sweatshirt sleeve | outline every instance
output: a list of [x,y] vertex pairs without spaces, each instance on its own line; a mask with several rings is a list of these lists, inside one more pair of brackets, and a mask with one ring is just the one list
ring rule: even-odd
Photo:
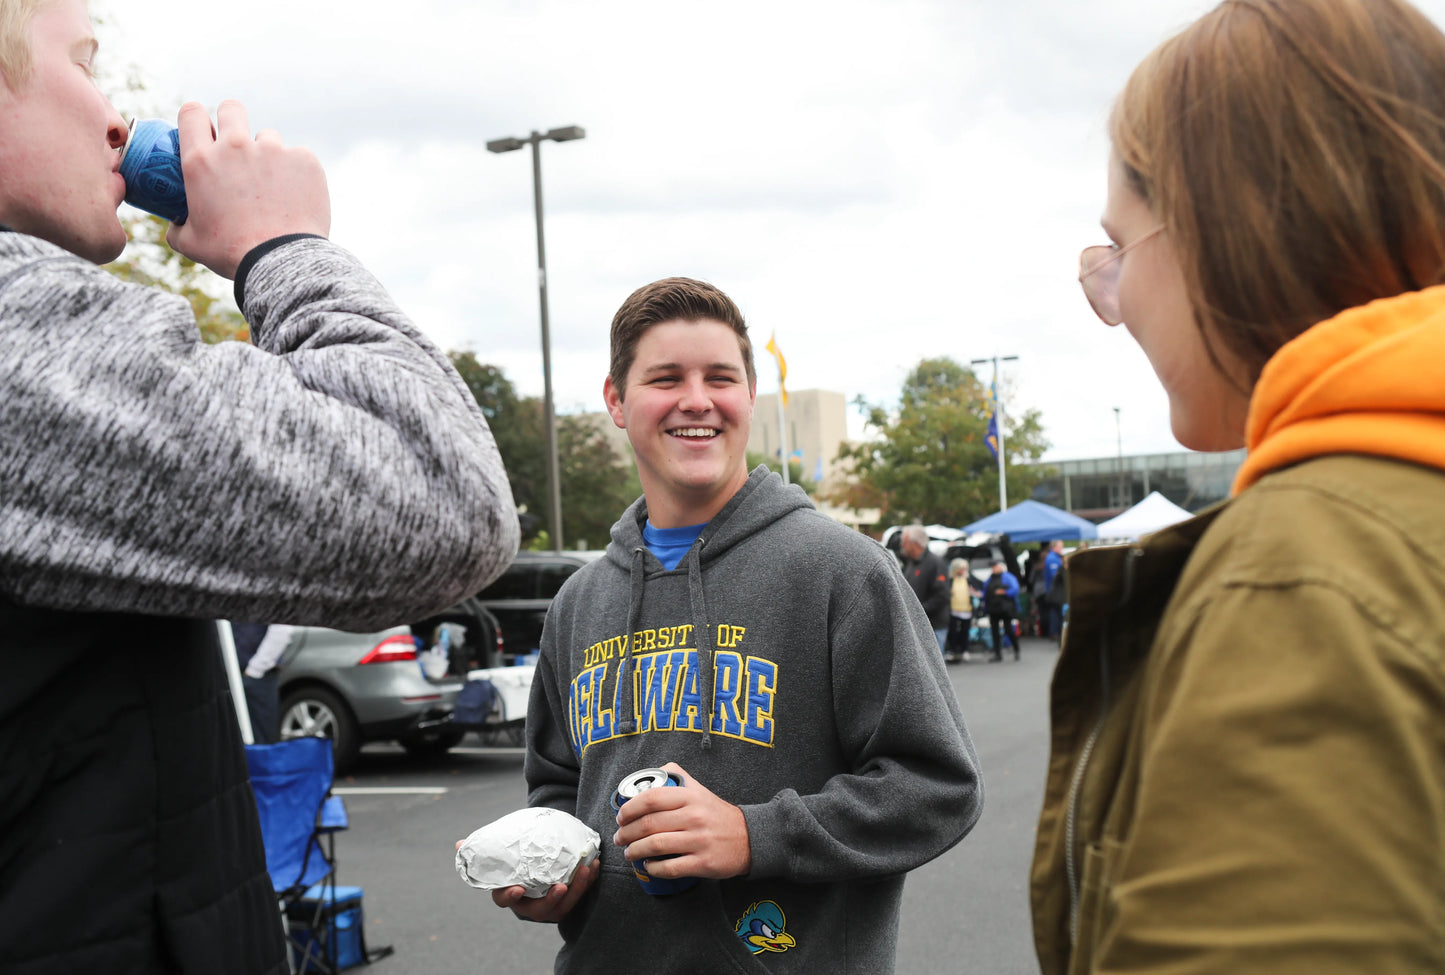
[[289,644],[296,628],[283,624],[273,624],[268,627],[265,635],[245,669],[245,675],[255,678],[263,677],[276,666]]
[[743,806],[753,855],[752,878],[778,876],[802,882],[824,882],[894,875],[921,866],[958,842],[974,825],[982,809],[982,784],[976,756],[941,659],[933,631],[916,598],[897,569],[880,561],[857,585],[830,631],[834,714],[840,745],[852,763],[852,771],[832,777],[819,792],[803,796],[787,788],[765,804]]
[[527,751],[524,761],[524,778],[528,787],[528,805],[554,808],[576,816],[580,763],[569,737],[566,707],[566,690],[557,665],[556,626],[554,614],[559,603],[554,599],[543,628],[539,658],[531,691],[526,726]]
[[28,260],[0,289],[0,370],[6,395],[0,406],[0,487],[0,589],[29,604],[64,609],[279,621],[365,630],[414,619],[480,589],[503,569],[517,549],[518,525],[507,479],[486,422],[456,371],[352,256],[327,240],[304,237],[261,255],[249,272],[243,309],[256,343],[202,344],[189,306],[182,298],[120,281],[100,269],[16,234],[6,249]]

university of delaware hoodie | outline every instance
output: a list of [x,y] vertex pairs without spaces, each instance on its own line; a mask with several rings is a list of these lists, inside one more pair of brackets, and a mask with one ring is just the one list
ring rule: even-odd
[[[529,802],[574,813],[603,837],[599,880],[560,926],[564,944],[555,963],[557,973],[814,973],[876,975],[893,971],[904,874],[957,844],[977,820],[983,799],[977,761],[927,619],[888,551],[817,513],[801,490],[761,466],[706,528],[676,570],[666,571],[644,545],[645,500],[638,499],[614,526],[607,556],[570,577],[548,612],[527,724]],[[753,864],[747,877],[701,883],[685,893],[659,897],[645,893],[611,839],[617,828],[609,800],[625,774],[671,762],[744,811]]]
[[1445,361],[1445,285],[1374,301],[1315,325],[1282,347],[1267,363],[1251,399],[1246,435],[1248,455],[1236,478],[1233,493],[1239,493],[1268,472],[1318,456],[1351,453],[1387,457],[1445,469],[1445,385],[1439,372]]

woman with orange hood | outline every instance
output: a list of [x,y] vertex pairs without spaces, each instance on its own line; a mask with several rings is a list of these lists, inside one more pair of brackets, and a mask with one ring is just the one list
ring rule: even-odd
[[1083,251],[1080,280],[1099,318],[1129,328],[1167,391],[1175,437],[1194,450],[1249,449],[1230,501],[1130,548],[1092,549],[1069,560],[1071,619],[1053,684],[1052,753],[1032,877],[1035,939],[1043,973],[1359,973],[1445,972],[1445,359],[1445,35],[1402,0],[1226,0],[1140,63],[1114,107],[1104,229],[1112,243]]

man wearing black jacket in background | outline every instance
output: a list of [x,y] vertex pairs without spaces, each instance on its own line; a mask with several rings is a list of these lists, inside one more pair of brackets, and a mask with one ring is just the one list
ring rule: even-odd
[[910,525],[903,530],[900,551],[904,560],[903,571],[908,583],[919,600],[934,629],[939,645],[940,653],[944,652],[949,624],[950,608],[950,587],[942,560],[928,549],[928,536],[922,525]]

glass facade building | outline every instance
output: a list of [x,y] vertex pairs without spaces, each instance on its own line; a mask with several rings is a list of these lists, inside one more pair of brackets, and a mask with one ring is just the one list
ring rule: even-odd
[[1194,513],[1228,497],[1231,484],[1245,457],[1246,450],[1219,453],[1185,452],[1044,462],[1033,465],[1051,471],[1034,489],[1032,498],[1097,522],[1113,517],[1142,500],[1152,491],[1157,491],[1170,501]]

